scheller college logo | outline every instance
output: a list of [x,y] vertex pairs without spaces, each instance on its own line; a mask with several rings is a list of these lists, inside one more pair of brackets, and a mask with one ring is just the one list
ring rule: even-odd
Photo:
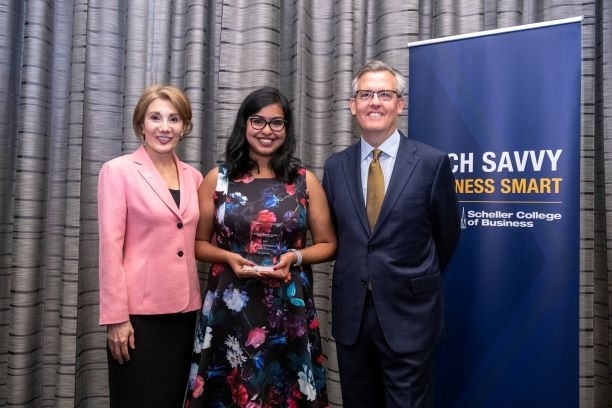
[[557,212],[522,211],[498,210],[491,211],[477,210],[467,210],[463,205],[461,216],[461,228],[466,229],[469,227],[490,227],[513,228],[534,228],[540,222],[553,222],[563,220],[563,215]]

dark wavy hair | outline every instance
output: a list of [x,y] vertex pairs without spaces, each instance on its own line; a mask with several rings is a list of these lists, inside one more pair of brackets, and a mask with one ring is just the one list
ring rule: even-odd
[[293,128],[293,118],[290,104],[287,98],[277,89],[273,87],[263,87],[252,92],[243,101],[237,113],[233,129],[227,142],[225,156],[229,179],[238,179],[248,174],[251,170],[258,169],[257,163],[249,157],[250,148],[246,138],[246,130],[248,118],[268,105],[277,104],[281,106],[286,123],[285,130],[285,140],[281,147],[274,153],[270,161],[270,166],[278,180],[291,183],[297,176],[301,161],[294,156],[296,148],[296,139]]

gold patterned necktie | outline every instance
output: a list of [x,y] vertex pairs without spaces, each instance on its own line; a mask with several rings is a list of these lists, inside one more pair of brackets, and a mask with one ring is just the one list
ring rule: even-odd
[[368,172],[367,188],[366,207],[367,215],[371,231],[373,230],[377,220],[385,193],[384,178],[379,159],[382,151],[376,148],[372,151],[373,158],[370,164]]

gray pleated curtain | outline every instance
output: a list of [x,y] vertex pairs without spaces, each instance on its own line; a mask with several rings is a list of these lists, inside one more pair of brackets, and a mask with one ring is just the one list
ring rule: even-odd
[[[138,144],[131,127],[132,109],[143,87],[155,83],[170,83],[185,89],[194,107],[194,132],[180,145],[180,157],[205,172],[219,160],[238,106],[247,92],[264,85],[278,86],[290,99],[295,111],[299,139],[298,154],[320,177],[325,157],[357,140],[358,134],[347,105],[354,71],[368,59],[383,59],[407,74],[407,42],[584,15],[581,155],[580,344],[580,407],[610,407],[611,331],[610,312],[612,246],[611,225],[612,85],[612,7],[609,0],[225,0],[0,0],[0,209],[0,406],[106,407],[108,403],[104,330],[98,326],[96,185],[98,170],[104,161],[135,149]],[[332,407],[341,407],[335,349],[330,334],[329,264],[315,267],[316,295],[328,357],[328,387]],[[402,117],[399,128],[407,130],[406,116]]]

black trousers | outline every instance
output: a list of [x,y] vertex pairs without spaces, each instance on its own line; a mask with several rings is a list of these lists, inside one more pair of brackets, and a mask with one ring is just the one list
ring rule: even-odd
[[177,408],[182,407],[189,375],[197,311],[192,312],[160,315],[131,315],[130,319],[135,333],[135,349],[130,351],[130,361],[119,364],[113,358],[107,346],[110,399],[112,408],[143,408],[160,407]]

